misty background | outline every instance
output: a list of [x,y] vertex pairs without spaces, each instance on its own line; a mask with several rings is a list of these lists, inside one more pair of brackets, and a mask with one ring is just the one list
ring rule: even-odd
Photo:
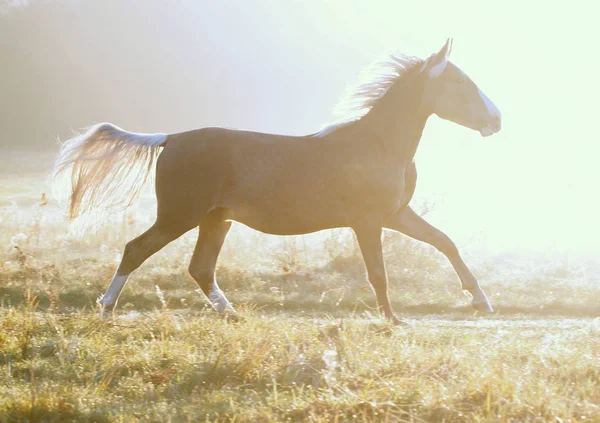
[[416,159],[420,177],[413,205],[431,204],[428,220],[449,234],[463,250],[488,254],[508,253],[545,255],[567,261],[572,257],[595,261],[600,253],[600,232],[598,225],[599,139],[596,126],[599,92],[597,47],[600,34],[595,17],[597,7],[591,2],[548,3],[511,1],[497,3],[461,0],[455,2],[353,1],[256,1],[63,0],[3,0],[0,9],[0,166],[17,166],[41,154],[51,158],[58,148],[57,138],[66,139],[76,130],[106,120],[131,131],[173,133],[206,126],[222,126],[297,135],[313,132],[335,118],[331,111],[364,66],[386,53],[399,52],[424,57],[438,50],[449,36],[455,38],[451,60],[470,76],[503,112],[503,131],[483,140],[478,133],[434,117],[429,120]]

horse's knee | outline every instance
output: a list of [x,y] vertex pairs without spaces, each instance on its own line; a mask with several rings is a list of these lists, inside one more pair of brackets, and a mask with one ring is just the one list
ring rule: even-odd
[[376,269],[378,270],[373,270],[370,272],[368,274],[369,281],[374,285],[379,286],[386,286],[387,284],[387,276],[385,270],[384,270]]
[[448,257],[452,257],[459,254],[458,249],[453,241],[445,234],[440,231],[437,235],[438,241],[435,246],[439,251]]
[[378,298],[387,296],[388,287],[387,281],[387,277],[385,269],[372,269],[367,275],[370,283],[375,293]]

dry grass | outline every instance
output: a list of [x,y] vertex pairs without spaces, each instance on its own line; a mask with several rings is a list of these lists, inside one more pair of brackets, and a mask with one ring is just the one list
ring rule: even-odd
[[244,322],[232,323],[205,312],[161,310],[140,314],[133,312],[105,322],[92,313],[84,311],[67,315],[36,311],[32,304],[0,309],[2,381],[0,388],[0,421],[332,421],[536,421],[600,421],[600,372],[598,368],[600,324],[589,319],[477,319],[461,317],[414,319],[415,328],[393,328],[378,320],[355,318],[341,319],[296,317],[289,314],[267,315],[251,310],[243,310]]
[[[498,311],[492,316],[474,316],[451,269],[438,253],[395,234],[387,234],[386,252],[394,309],[414,327],[393,328],[374,313],[375,303],[352,237],[346,230],[296,238],[272,238],[238,228],[230,234],[219,263],[220,284],[245,319],[237,324],[221,319],[209,309],[186,271],[196,236],[192,232],[163,250],[140,268],[129,281],[114,317],[101,321],[93,302],[105,289],[117,265],[124,243],[150,225],[152,201],[146,196],[137,212],[115,218],[100,232],[82,237],[70,236],[54,204],[41,201],[41,172],[24,176],[0,175],[0,187],[23,184],[31,189],[1,191],[0,241],[5,247],[0,253],[0,422],[225,421],[391,421],[600,421],[600,285],[594,283],[595,265],[554,264],[541,260],[470,261]],[[18,204],[9,205],[14,191]]]

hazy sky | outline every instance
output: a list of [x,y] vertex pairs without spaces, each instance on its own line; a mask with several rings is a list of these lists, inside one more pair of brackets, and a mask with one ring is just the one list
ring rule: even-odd
[[[468,74],[503,112],[503,131],[485,140],[477,132],[431,117],[417,155],[419,182],[414,204],[427,200],[436,203],[429,219],[466,248],[600,254],[598,183],[599,137],[596,130],[600,85],[598,75],[599,10],[595,2],[456,1],[289,1],[267,0],[239,1],[184,1],[132,0],[116,1],[29,1],[0,16],[0,30],[10,28],[10,39],[0,32],[0,48],[13,54],[5,56],[4,96],[0,96],[0,146],[34,143],[55,148],[54,138],[67,136],[70,130],[101,121],[111,121],[130,130],[146,132],[175,132],[203,126],[225,126],[292,134],[311,133],[333,118],[330,111],[360,70],[382,53],[398,51],[423,57],[439,49],[448,37],[455,38],[451,60]],[[25,9],[38,10],[27,22]],[[9,23],[21,22],[16,31]]]

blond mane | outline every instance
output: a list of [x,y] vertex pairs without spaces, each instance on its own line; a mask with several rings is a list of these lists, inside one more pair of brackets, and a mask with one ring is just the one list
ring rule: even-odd
[[318,135],[325,135],[332,132],[365,116],[393,85],[420,70],[425,60],[419,58],[402,54],[390,55],[386,60],[375,62],[360,73],[358,83],[346,88],[346,92],[339,103],[334,108],[333,113],[338,119],[329,123],[320,130]]

